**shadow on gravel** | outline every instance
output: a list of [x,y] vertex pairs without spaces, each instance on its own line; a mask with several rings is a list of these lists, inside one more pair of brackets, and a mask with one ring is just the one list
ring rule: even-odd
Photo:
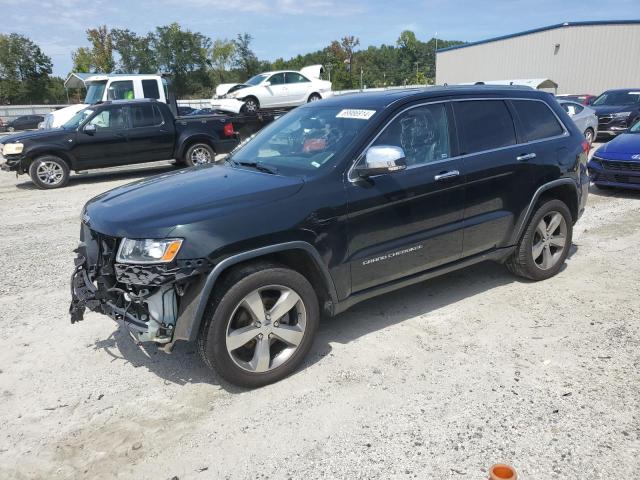
[[[71,175],[67,186],[59,190],[64,191],[64,189],[71,188],[76,185],[90,184],[130,179],[133,180],[164,173],[169,173],[177,170],[177,167],[172,163],[163,162],[162,164],[155,164],[151,166],[124,169],[93,170],[89,173],[83,174],[75,174]],[[16,188],[24,190],[39,190],[27,177],[22,177],[28,180],[16,184]]]
[[[590,184],[589,191],[590,195],[605,197],[611,197],[629,199],[636,199],[640,200],[640,190],[627,189],[619,188],[609,188],[599,187],[593,184]],[[587,202],[588,205],[588,199]]]
[[[299,371],[307,368],[331,353],[331,342],[346,344],[361,337],[420,315],[425,315],[469,297],[479,296],[479,301],[488,290],[515,282],[528,282],[509,273],[504,266],[489,261],[371,299],[356,305],[346,312],[335,317],[322,319],[314,345]],[[241,393],[247,390],[230,384],[218,377],[216,373],[207,368],[201,360],[194,344],[178,342],[172,354],[167,355],[154,345],[137,346],[124,327],[120,326],[107,339],[96,342],[94,348],[105,352],[116,361],[122,360],[135,368],[144,367],[166,381],[182,385],[189,383],[202,383],[217,384],[230,393]],[[578,246],[572,245],[569,254],[569,258],[577,252]]]

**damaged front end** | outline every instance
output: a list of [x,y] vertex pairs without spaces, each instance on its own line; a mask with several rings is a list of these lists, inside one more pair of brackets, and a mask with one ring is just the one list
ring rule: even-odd
[[180,303],[190,285],[198,280],[212,267],[206,259],[176,260],[169,263],[155,264],[124,264],[116,261],[120,239],[104,235],[90,229],[84,222],[82,226],[80,243],[76,251],[75,268],[71,280],[71,293],[72,299],[70,307],[71,322],[75,323],[82,320],[86,309],[107,315],[114,320],[123,324],[138,342],[154,342],[162,344],[173,344],[174,334],[180,313]]

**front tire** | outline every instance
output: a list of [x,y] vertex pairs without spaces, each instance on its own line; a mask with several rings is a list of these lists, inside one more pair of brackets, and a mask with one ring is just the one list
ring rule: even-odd
[[68,183],[70,175],[70,169],[66,162],[61,158],[51,155],[47,155],[36,158],[29,167],[29,175],[33,183],[40,189],[52,189],[64,187]]
[[507,268],[516,275],[535,281],[544,280],[556,275],[562,267],[568,255],[572,242],[572,218],[569,210],[565,203],[559,200],[550,200],[540,205],[530,220],[523,236],[516,249],[506,263]]
[[204,325],[198,338],[199,351],[205,363],[230,383],[244,387],[255,388],[281,380],[293,372],[301,363],[311,347],[319,321],[318,299],[309,281],[300,273],[280,265],[261,263],[238,268],[228,276],[213,295],[205,314]]
[[260,106],[258,99],[254,97],[248,97],[244,99],[244,104],[241,109],[242,113],[255,114],[259,110]]
[[205,143],[195,143],[188,148],[182,163],[189,166],[194,166],[207,164],[215,162],[215,152],[211,146]]

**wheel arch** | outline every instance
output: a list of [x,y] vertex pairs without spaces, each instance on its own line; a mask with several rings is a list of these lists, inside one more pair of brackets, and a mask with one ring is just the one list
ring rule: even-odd
[[181,305],[179,316],[171,346],[177,340],[195,341],[200,331],[202,322],[206,307],[216,286],[227,275],[234,269],[248,263],[258,261],[270,261],[282,264],[302,274],[309,280],[317,294],[320,305],[333,314],[333,307],[338,301],[336,289],[329,271],[322,261],[319,253],[310,243],[302,241],[292,241],[285,243],[267,246],[233,255],[216,264],[212,271],[197,284],[193,285],[194,290],[200,287],[200,291],[191,298],[185,298],[185,306]]
[[32,162],[44,156],[53,156],[57,157],[61,159],[66,163],[70,170],[75,170],[75,162],[73,158],[66,152],[61,151],[54,148],[48,148],[44,147],[37,150],[28,152],[23,161],[22,166],[24,171],[28,171],[29,168]]
[[536,206],[542,201],[548,199],[558,199],[564,202],[570,210],[574,225],[579,217],[579,191],[575,181],[570,178],[561,178],[544,184],[535,191],[535,193],[526,210],[522,213],[514,231],[511,241],[512,245],[518,244],[525,230],[527,223],[536,210]]

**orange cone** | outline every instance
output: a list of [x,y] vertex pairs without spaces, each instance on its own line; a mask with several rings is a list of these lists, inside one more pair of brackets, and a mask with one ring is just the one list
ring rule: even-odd
[[495,464],[490,468],[489,475],[489,480],[517,480],[517,474],[516,470],[512,467],[508,465],[504,464]]

